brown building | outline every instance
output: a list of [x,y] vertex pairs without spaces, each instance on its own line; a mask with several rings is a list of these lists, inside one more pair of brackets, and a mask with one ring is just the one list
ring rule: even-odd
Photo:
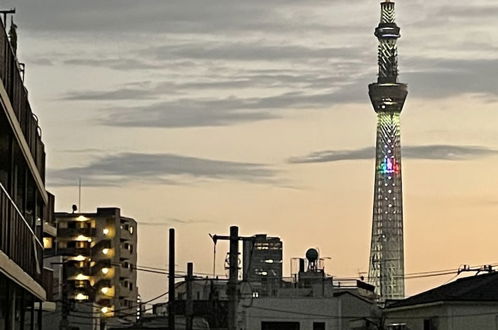
[[56,254],[64,257],[64,274],[66,289],[62,298],[69,301],[96,303],[100,308],[101,316],[108,318],[109,322],[117,318],[132,321],[136,319],[138,291],[136,284],[137,278],[137,222],[133,219],[121,216],[120,208],[98,208],[96,213],[56,213],[57,233]]
[[45,150],[37,117],[33,114],[28,98],[28,92],[23,83],[23,66],[18,62],[16,54],[17,42],[16,26],[12,22],[8,36],[4,24],[0,20],[0,329],[32,329],[40,323],[36,311],[39,302],[46,300],[46,291],[43,285],[43,224],[48,212],[47,207],[48,197],[45,187]]

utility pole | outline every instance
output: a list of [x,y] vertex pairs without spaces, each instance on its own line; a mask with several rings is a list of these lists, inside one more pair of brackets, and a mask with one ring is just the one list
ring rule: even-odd
[[6,29],[7,25],[7,15],[14,14],[16,13],[16,9],[14,8],[6,10],[0,10],[0,14],[4,15],[3,16],[3,20],[4,26]]
[[69,325],[68,316],[70,307],[69,305],[68,292],[69,290],[67,278],[66,261],[66,257],[63,257],[62,264],[62,283],[61,281],[62,292],[61,319],[59,325],[59,329],[62,330],[67,330]]
[[237,319],[238,297],[238,274],[239,266],[238,268],[239,248],[239,241],[249,241],[254,243],[254,237],[245,237],[239,236],[239,228],[236,226],[230,226],[230,236],[210,235],[215,245],[218,240],[227,240],[230,242],[229,257],[229,279],[227,289],[227,294],[229,298],[228,313],[228,330],[237,330]]
[[168,284],[169,288],[168,293],[168,330],[175,330],[175,285],[175,229],[170,227],[169,232],[169,261]]
[[186,330],[193,330],[193,315],[194,317],[193,308],[193,299],[192,294],[193,280],[193,263],[189,262],[188,264],[187,262],[187,269],[186,284],[187,288],[186,293],[186,309],[185,313],[186,317]]
[[238,290],[238,273],[239,237],[238,238],[239,228],[236,226],[231,226],[230,229],[230,235],[229,239],[230,243],[229,256],[229,279],[228,283],[227,292],[229,297],[228,316],[228,330],[236,330],[237,312],[238,296],[237,298]]
[[105,330],[106,328],[106,321],[105,316],[101,316],[100,326],[100,330]]

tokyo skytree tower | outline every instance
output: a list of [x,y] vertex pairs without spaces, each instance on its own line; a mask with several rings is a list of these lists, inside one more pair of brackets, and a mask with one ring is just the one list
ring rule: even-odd
[[402,187],[400,129],[400,116],[407,94],[407,85],[398,82],[397,41],[400,36],[400,29],[395,22],[395,5],[393,1],[385,0],[381,5],[381,21],[375,31],[375,36],[379,39],[378,56],[379,73],[377,82],[369,85],[369,95],[378,119],[377,130],[374,199],[370,259],[368,278],[370,283],[376,286],[376,291],[380,296],[382,300],[403,298],[405,293],[404,280],[404,253]]

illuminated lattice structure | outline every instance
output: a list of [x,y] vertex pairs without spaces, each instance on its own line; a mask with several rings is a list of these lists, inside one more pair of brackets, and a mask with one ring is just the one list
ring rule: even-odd
[[374,285],[382,300],[404,298],[404,254],[403,231],[402,181],[401,168],[400,121],[400,116],[407,94],[407,85],[398,83],[397,40],[400,36],[400,30],[395,21],[395,13],[394,2],[387,0],[381,4],[381,22],[374,32],[379,41],[378,61],[379,69],[378,82],[369,85],[369,95],[378,117],[376,149],[376,160],[375,183],[369,275],[369,281]]

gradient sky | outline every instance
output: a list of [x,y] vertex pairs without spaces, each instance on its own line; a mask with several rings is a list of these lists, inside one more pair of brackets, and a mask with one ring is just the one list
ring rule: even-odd
[[[195,272],[208,273],[212,268],[212,244],[207,233],[226,234],[231,224],[238,224],[243,235],[262,233],[280,236],[284,240],[286,274],[289,270],[289,258],[302,256],[308,247],[319,247],[322,256],[333,258],[326,263],[328,272],[340,277],[353,276],[367,270],[372,210],[376,117],[367,95],[367,84],[376,80],[376,40],[372,33],[379,20],[380,2],[373,0],[340,1],[336,0],[141,0],[4,0],[2,7],[17,7],[20,59],[27,64],[26,80],[33,109],[41,120],[48,156],[48,187],[57,197],[57,211],[68,211],[77,200],[77,178],[83,177],[83,211],[93,211],[98,206],[116,206],[139,221],[139,265],[166,267],[168,226],[177,228],[179,269],[185,269],[185,262],[195,261]],[[401,81],[409,84],[409,95],[402,117],[406,273],[453,268],[463,264],[497,263],[496,246],[498,188],[498,108],[498,5],[495,0],[397,1],[398,21],[403,33],[399,44]],[[166,290],[166,277],[141,273],[138,284],[145,300]],[[448,281],[450,277],[406,281],[410,295]],[[217,268],[221,275],[226,245],[220,242]]]

